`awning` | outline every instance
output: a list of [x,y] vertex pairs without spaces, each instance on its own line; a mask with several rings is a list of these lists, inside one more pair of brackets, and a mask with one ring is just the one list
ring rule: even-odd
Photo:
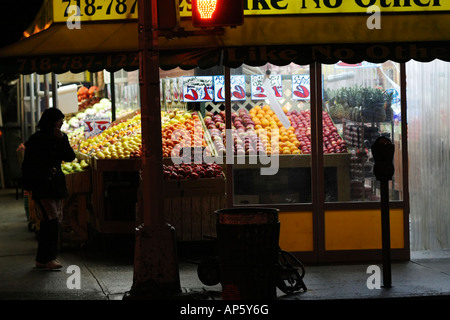
[[[407,13],[386,13],[381,16],[381,29],[368,29],[367,22],[369,15],[358,13],[353,14],[291,15],[251,15],[245,16],[244,25],[233,28],[224,28],[221,32],[211,33],[193,28],[190,19],[182,18],[180,23],[181,31],[173,34],[171,38],[161,36],[159,40],[160,65],[163,70],[177,67],[188,69],[196,67],[206,68],[221,64],[231,67],[236,67],[242,64],[259,65],[269,62],[278,65],[284,65],[293,62],[300,64],[308,64],[312,62],[331,63],[341,61],[352,63],[364,60],[372,62],[391,60],[398,62],[404,62],[412,59],[420,61],[431,61],[435,59],[450,61],[450,12]],[[100,21],[82,21],[80,29],[69,29],[66,23],[54,22],[49,10],[43,7],[31,30],[35,33],[7,47],[0,49],[0,68],[2,73],[54,73],[108,70],[113,71],[121,69],[132,70],[139,68],[138,49],[138,28],[136,19]],[[43,4],[48,6],[53,1],[49,0]]]

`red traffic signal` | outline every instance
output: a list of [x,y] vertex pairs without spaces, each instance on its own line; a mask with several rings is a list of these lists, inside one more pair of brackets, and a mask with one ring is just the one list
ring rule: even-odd
[[244,12],[243,7],[243,0],[192,0],[192,21],[194,27],[207,27],[230,26],[242,25],[243,23]]

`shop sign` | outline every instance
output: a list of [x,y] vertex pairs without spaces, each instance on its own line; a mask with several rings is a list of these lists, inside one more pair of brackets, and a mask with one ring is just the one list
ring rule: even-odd
[[201,102],[212,101],[214,96],[213,77],[211,76],[191,76],[187,77],[183,77],[183,102]]
[[119,20],[138,19],[138,0],[53,0],[53,22],[66,22],[75,15],[78,21],[91,21],[114,20]]
[[[450,1],[446,0],[243,0],[244,6],[244,15],[291,15],[314,14],[353,14],[358,13],[363,14],[367,14],[367,9],[372,6],[377,6],[381,13],[396,13],[411,12],[434,11],[450,11]],[[180,0],[180,17],[191,17],[191,0]]]
[[[231,75],[230,80],[231,101],[241,101],[246,99],[246,92],[245,88],[246,88],[245,75]],[[225,75],[214,76],[214,102],[221,102],[225,101]]]
[[[268,98],[268,94],[265,91],[263,84],[263,82],[266,76],[264,75],[251,75],[251,94],[252,100],[264,100]],[[281,99],[283,90],[282,87],[282,79],[281,75],[270,75],[269,80],[270,78],[270,86],[273,91],[274,95],[277,99]]]
[[224,49],[224,65],[234,68],[239,66],[244,63],[253,65],[258,64],[262,65],[268,62],[277,65],[284,65],[291,62],[301,65],[309,64],[314,61],[329,64],[334,64],[340,61],[352,64],[361,61],[366,61],[378,63],[390,60],[398,62],[404,62],[412,60],[427,62],[437,59],[448,61],[450,60],[450,49],[446,43],[404,43],[382,44],[369,44],[360,44],[348,45],[344,44],[328,45],[308,45],[245,47],[229,47]]
[[[244,10],[244,15],[291,15],[314,14],[340,14],[357,13],[366,14],[369,7],[374,6],[379,7],[382,13],[388,12],[393,13],[430,11],[450,11],[450,2],[447,0],[243,0]],[[53,22],[66,22],[73,17],[74,13],[79,21],[92,21],[123,20],[138,19],[138,0],[53,0]],[[192,9],[191,0],[179,0],[180,17],[190,18]],[[76,12],[73,8],[77,8]]]
[[309,100],[310,98],[310,76],[308,75],[292,75],[292,99],[295,100]]
[[94,116],[87,116],[84,120],[84,127],[85,137],[87,138],[98,134],[102,132],[109,127],[110,123],[110,117]]

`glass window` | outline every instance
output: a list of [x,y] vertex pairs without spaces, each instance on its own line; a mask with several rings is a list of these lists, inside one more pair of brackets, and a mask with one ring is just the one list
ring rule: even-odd
[[231,76],[232,99],[233,171],[234,205],[263,204],[312,203],[311,186],[311,145],[310,78],[309,66],[302,66],[291,64],[281,67],[268,64],[259,67],[243,66],[232,71]]
[[[116,113],[116,119],[120,119],[140,109],[139,100],[140,90],[139,85],[138,74],[138,70],[128,72],[122,69],[118,71],[114,72],[114,89]],[[111,79],[110,72],[105,71],[104,73],[105,83],[107,84],[108,92],[108,98],[112,101]]]
[[[379,136],[387,136],[395,146],[394,161],[395,173],[390,185],[390,200],[402,200],[401,124],[400,99],[400,73],[399,64],[389,61],[381,64],[376,64],[364,62],[350,65],[343,63],[322,66],[323,80],[323,149],[325,168],[324,172],[325,200],[329,202],[344,201],[380,201],[380,186],[373,173],[374,162],[371,150],[372,145]],[[340,190],[341,197],[337,196],[336,191],[329,184],[335,184],[336,179]],[[327,163],[338,163],[337,170],[328,170]],[[338,135],[336,138],[329,126],[336,127]],[[343,140],[343,143],[336,143],[337,140]],[[339,152],[336,145],[340,147]]]

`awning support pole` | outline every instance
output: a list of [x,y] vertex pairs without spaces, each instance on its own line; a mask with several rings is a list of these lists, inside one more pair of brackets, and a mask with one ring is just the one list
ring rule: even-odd
[[162,146],[161,123],[158,36],[157,11],[157,0],[146,1],[139,0],[139,15],[138,19],[139,37],[140,80],[142,147],[143,151],[142,160],[140,201],[138,217],[138,225],[136,229],[136,237],[133,284],[130,292],[125,295],[124,299],[152,299],[167,298],[181,292],[176,247],[175,229],[165,222],[164,211],[164,200],[162,191],[163,181]]

